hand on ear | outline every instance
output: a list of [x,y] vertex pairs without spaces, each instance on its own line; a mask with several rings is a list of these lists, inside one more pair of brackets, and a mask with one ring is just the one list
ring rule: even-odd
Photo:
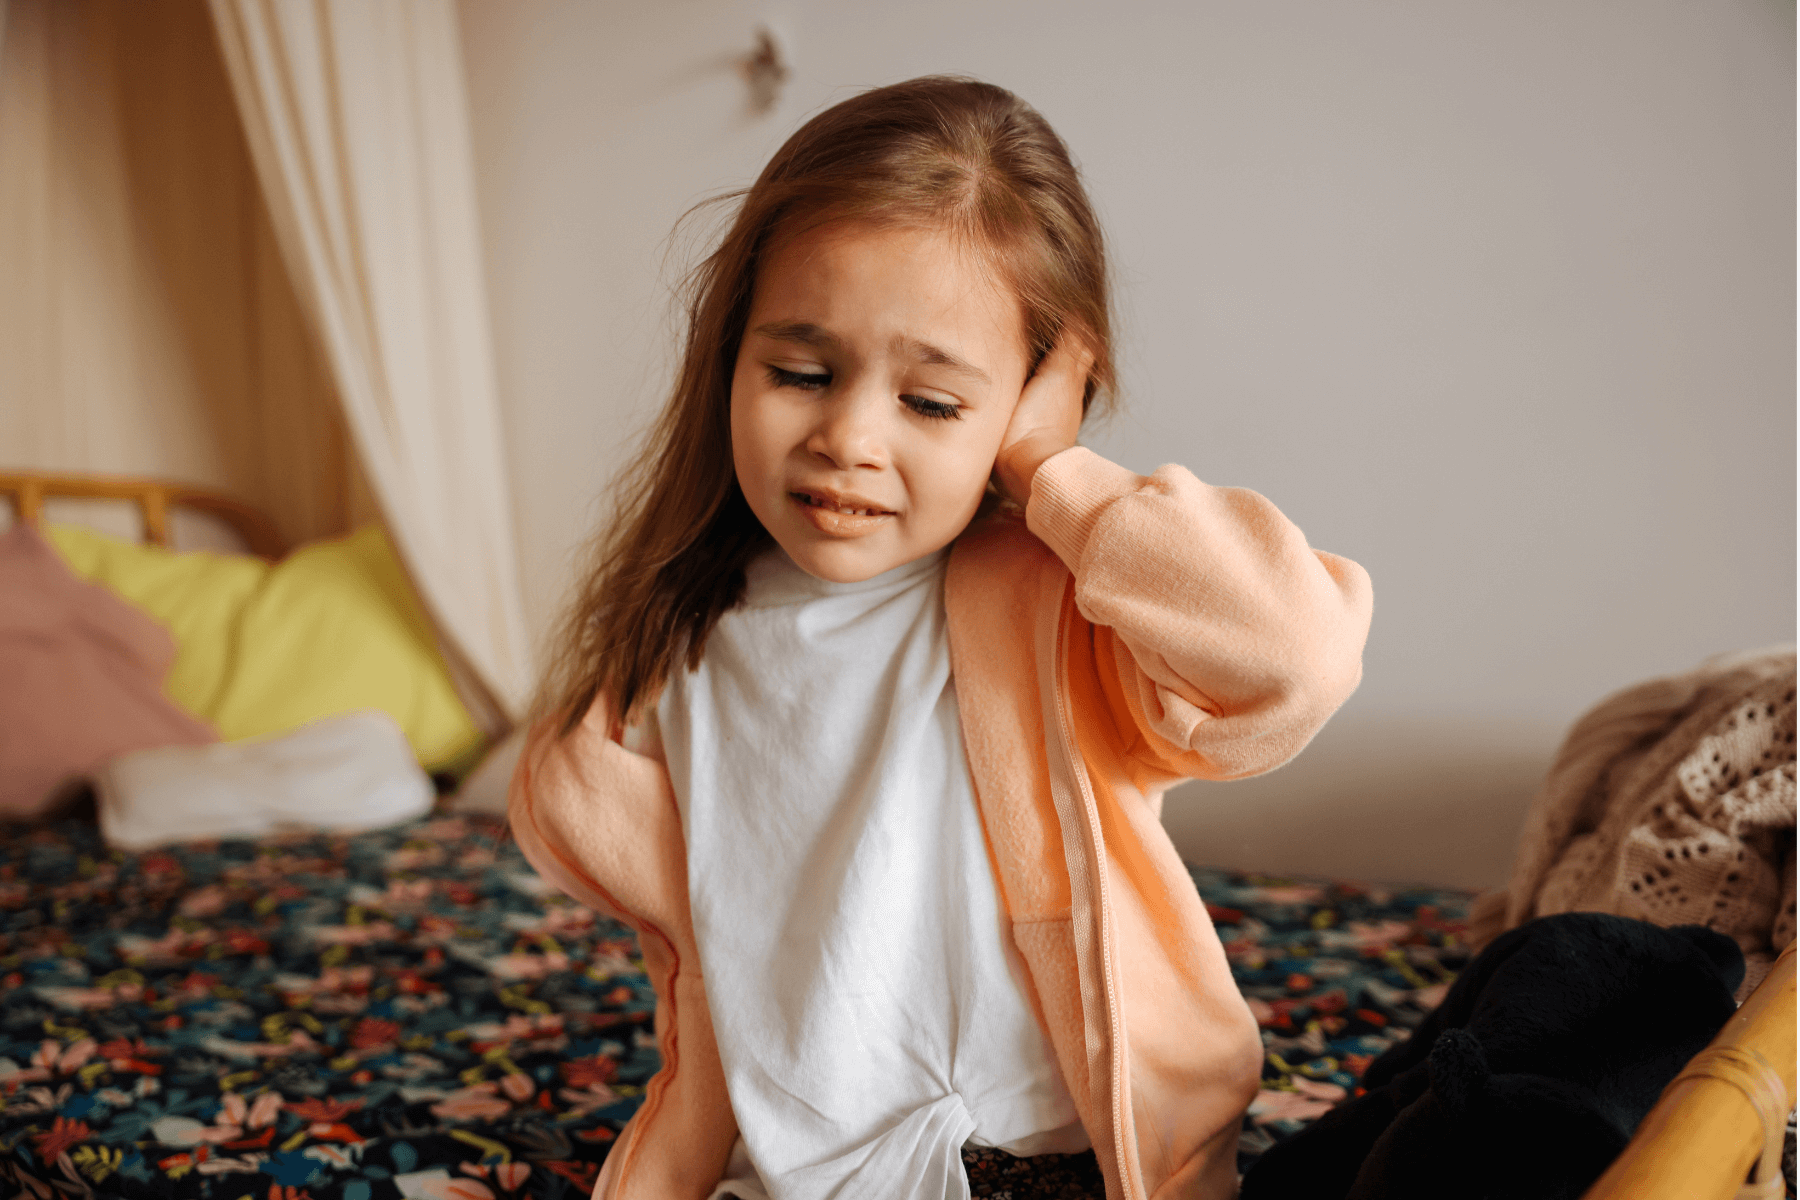
[[994,468],[995,481],[1007,496],[1022,507],[1029,499],[1032,480],[1039,466],[1051,456],[1076,445],[1088,378],[1095,356],[1080,336],[1065,332],[1026,382],[999,449]]

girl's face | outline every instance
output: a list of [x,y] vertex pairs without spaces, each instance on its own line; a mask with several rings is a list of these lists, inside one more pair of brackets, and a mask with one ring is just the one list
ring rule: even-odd
[[760,267],[732,382],[730,421],[736,477],[756,517],[797,564],[815,577],[836,582],[861,581],[941,549],[964,529],[978,507],[1029,369],[1020,305],[993,273],[941,231],[830,223],[781,243]]

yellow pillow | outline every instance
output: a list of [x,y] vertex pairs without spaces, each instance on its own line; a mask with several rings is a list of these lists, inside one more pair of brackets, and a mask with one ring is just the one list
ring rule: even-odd
[[210,722],[231,667],[238,614],[261,587],[271,568],[265,561],[248,555],[225,555],[202,552],[179,554],[156,547],[125,542],[79,527],[52,524],[43,533],[73,572],[105,587],[148,614],[171,633],[178,647],[177,658],[164,682],[164,692],[182,708]]
[[429,623],[381,528],[371,525],[343,538],[307,544],[272,566],[249,556],[175,552],[123,542],[76,526],[49,526],[47,537],[76,573],[104,585],[170,629],[179,652],[164,688],[173,701],[209,722],[228,740],[286,731],[322,717],[361,708],[381,708],[396,719],[426,769],[457,769],[481,749],[482,736],[456,694]]

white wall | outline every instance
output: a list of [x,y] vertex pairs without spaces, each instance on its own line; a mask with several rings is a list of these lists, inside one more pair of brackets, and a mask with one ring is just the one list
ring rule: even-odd
[[[1072,146],[1113,240],[1127,413],[1088,439],[1105,454],[1140,471],[1177,459],[1210,482],[1250,486],[1276,500],[1317,545],[1354,557],[1372,572],[1377,600],[1363,687],[1296,763],[1255,782],[1191,786],[1170,796],[1167,823],[1186,856],[1221,865],[1484,885],[1504,878],[1520,815],[1565,726],[1606,692],[1719,652],[1794,638],[1794,7],[1765,0],[1266,1],[1097,5],[1057,0],[848,5],[817,0],[669,0],[666,4],[461,0],[490,275],[529,615],[540,637],[570,580],[572,554],[600,514],[594,500],[661,398],[672,354],[667,236],[677,215],[707,193],[743,184],[808,114],[863,87],[929,72],[968,72],[1008,86],[1038,106]],[[764,20],[785,37],[795,73],[774,113],[753,118],[732,64]]]

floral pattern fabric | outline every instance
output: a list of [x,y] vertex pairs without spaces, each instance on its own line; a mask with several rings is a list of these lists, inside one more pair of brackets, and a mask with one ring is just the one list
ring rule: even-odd
[[1274,1143],[1292,1135],[1340,1101],[1357,1093],[1362,1073],[1375,1056],[1404,1039],[1443,998],[1470,954],[1466,944],[1466,920],[1472,894],[1455,890],[1288,879],[1190,868],[1232,965],[1233,974],[1260,1025],[1265,1052],[1262,1087],[1245,1115],[1239,1141],[1240,1172]]
[[550,891],[491,820],[447,817],[354,837],[300,836],[261,842],[196,843],[134,856],[108,851],[89,825],[0,832],[0,1195],[368,1200],[584,1197],[658,1061],[650,1031],[654,1001],[629,932]]
[[[259,842],[195,843],[137,855],[109,851],[87,824],[0,829],[0,1195],[46,1200],[93,1196],[290,1200],[557,1200],[588,1195],[605,1156],[659,1063],[651,1032],[654,1001],[629,931],[549,889],[490,818],[440,816],[357,837],[297,835]],[[1240,983],[1262,1025],[1268,1054],[1262,1090],[1243,1121],[1240,1166],[1350,1093],[1367,1061],[1423,1018],[1468,956],[1460,941],[1468,897],[1456,891],[1384,889],[1194,870]],[[1019,1199],[1100,1195],[1091,1155],[1016,1161],[993,1151],[965,1155],[974,1195]]]

